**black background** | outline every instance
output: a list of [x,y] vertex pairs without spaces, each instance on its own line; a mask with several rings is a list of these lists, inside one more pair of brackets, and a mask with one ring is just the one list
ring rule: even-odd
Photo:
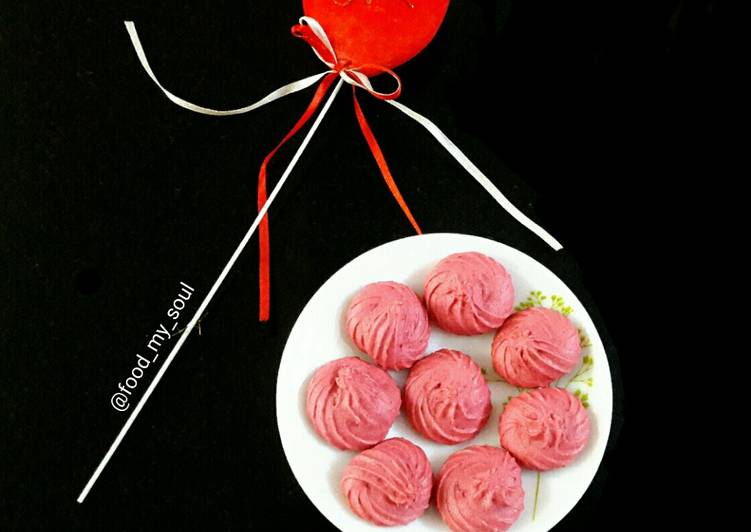
[[[330,527],[298,488],[281,451],[274,411],[276,371],[286,337],[308,297],[336,270],[367,249],[413,232],[386,188],[357,127],[348,93],[338,98],[271,211],[272,273],[272,320],[257,324],[257,246],[255,238],[207,311],[201,333],[190,338],[83,505],[74,501],[125,420],[107,402],[184,281],[198,289],[189,309],[194,310],[253,219],[258,163],[300,115],[312,91],[297,94],[242,117],[212,118],[185,111],[168,102],[141,70],[121,20],[134,19],[153,68],[164,85],[185,98],[216,109],[243,105],[290,81],[322,70],[307,46],[288,34],[300,11],[300,1],[188,1],[156,7],[147,2],[100,6],[56,1],[1,3],[0,232],[2,479],[0,530],[235,530],[279,528],[303,522],[306,530]],[[648,239],[665,240],[674,227],[655,221],[676,177],[675,158],[687,147],[680,142],[682,127],[698,117],[690,87],[711,73],[715,20],[712,2],[566,2],[454,0],[438,37],[422,55],[398,69],[405,86],[401,101],[432,118],[511,199],[557,237],[566,249],[556,254],[506,214],[420,127],[386,105],[363,96],[361,102],[413,213],[425,231],[479,234],[515,246],[552,268],[585,302],[605,340],[616,383],[614,430],[603,465],[585,497],[556,530],[598,529],[621,510],[635,438],[632,385],[641,378],[631,312],[637,280],[622,273],[636,268],[634,252]],[[294,140],[271,166],[272,184],[296,146]]]

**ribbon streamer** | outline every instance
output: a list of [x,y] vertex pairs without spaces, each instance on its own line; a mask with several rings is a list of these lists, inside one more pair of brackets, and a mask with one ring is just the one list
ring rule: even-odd
[[148,61],[133,21],[124,21],[125,26],[140,62],[143,68],[152,80],[173,103],[185,109],[202,114],[216,116],[227,116],[243,114],[252,111],[281,98],[310,87],[331,71],[324,72],[310,76],[288,84],[270,93],[255,103],[240,108],[227,110],[215,110],[197,105],[175,95],[166,89],[159,81],[153,72]]
[[495,185],[436,125],[426,117],[416,112],[404,105],[393,100],[386,101],[398,109],[428,130],[436,139],[457,161],[499,204],[505,210],[520,223],[547,243],[556,251],[561,250],[563,246],[551,235],[544,229],[528,217],[508,200],[505,196]]
[[384,156],[371,129],[365,118],[358,100],[354,86],[352,91],[356,117],[366,140],[373,154],[377,164],[392,194],[415,230],[419,234],[423,234],[421,229],[412,214],[409,208],[403,198],[391,174]]
[[[260,168],[258,182],[257,205],[260,212],[267,200],[266,185],[268,164],[282,146],[294,136],[307,122],[315,112],[332,83],[337,78],[333,73],[326,76],[318,88],[307,109],[295,125],[271,152],[265,158]],[[259,321],[265,321],[269,320],[270,304],[270,241],[268,216],[264,216],[259,229],[259,261],[260,265],[259,272]]]

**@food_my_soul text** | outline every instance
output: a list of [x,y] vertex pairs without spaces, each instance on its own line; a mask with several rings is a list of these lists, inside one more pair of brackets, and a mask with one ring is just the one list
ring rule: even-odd
[[135,363],[127,377],[116,384],[117,389],[111,397],[110,402],[112,407],[120,413],[129,410],[136,389],[150,366],[158,360],[161,350],[169,340],[179,333],[179,317],[196,290],[184,282],[180,282],[180,289],[166,314],[167,319],[159,324],[151,335],[142,352],[135,355]]

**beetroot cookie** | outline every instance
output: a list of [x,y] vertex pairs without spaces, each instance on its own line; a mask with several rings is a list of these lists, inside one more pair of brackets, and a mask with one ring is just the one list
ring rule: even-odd
[[330,362],[316,370],[307,387],[306,406],[307,414],[316,432],[333,446],[343,450],[362,450],[371,447],[384,439],[399,412],[401,401],[399,389],[387,373],[383,370],[356,357],[347,357]]
[[393,438],[382,442],[374,447],[355,456],[344,470],[340,486],[353,512],[361,518],[381,526],[392,526],[406,524],[416,519],[428,508],[432,489],[433,477],[430,462],[422,449],[404,438]]
[[454,444],[469,440],[476,436],[485,425],[492,410],[490,390],[482,375],[480,367],[467,355],[457,350],[442,349],[418,361],[410,371],[404,387],[405,412],[413,427],[424,436],[439,443]]
[[510,276],[502,266],[492,258],[477,252],[464,252],[450,255],[439,262],[428,275],[424,287],[424,298],[430,315],[439,327],[449,332],[460,335],[476,335],[498,328],[513,311],[514,290]]
[[346,312],[345,320],[347,332],[357,347],[372,358],[378,365],[385,369],[394,370],[409,368],[426,350],[430,333],[428,315],[419,298],[408,286],[394,282],[378,282],[366,286],[358,292],[352,300]]
[[566,390],[559,388],[541,388],[541,389],[525,392],[511,399],[504,409],[500,421],[499,428],[501,445],[511,453],[524,468],[540,471],[544,471],[568,465],[586,446],[590,432],[590,424],[587,412],[578,398]]
[[568,318],[553,309],[537,307],[517,312],[508,318],[497,332],[492,344],[492,359],[495,370],[504,380],[513,385],[523,387],[535,387],[548,386],[551,382],[572,371],[580,361],[581,349],[578,331]]
[[436,480],[436,503],[441,517],[451,530],[458,532],[493,531],[505,531],[517,520],[524,508],[524,491],[521,484],[521,469],[513,457],[504,449],[492,446],[480,445],[470,447],[452,454],[442,466]]

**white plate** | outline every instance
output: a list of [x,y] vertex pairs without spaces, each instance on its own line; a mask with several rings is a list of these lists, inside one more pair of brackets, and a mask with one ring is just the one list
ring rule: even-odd
[[[599,467],[609,434],[612,410],[612,387],[609,367],[603,345],[586,310],[567,286],[542,264],[521,252],[503,244],[480,237],[458,234],[429,234],[396,240],[366,252],[340,269],[311,298],[292,329],[282,356],[277,381],[277,419],[283,448],[290,466],[302,489],[322,514],[342,531],[380,530],[351,512],[339,488],[340,474],[355,453],[339,451],[316,435],[305,414],[305,392],[308,379],[318,367],[336,358],[357,354],[366,359],[352,344],[343,326],[343,316],[349,300],[360,288],[371,282],[391,280],[407,284],[421,295],[424,277],[438,261],[451,253],[477,251],[493,257],[505,266],[514,281],[517,305],[523,303],[533,291],[547,296],[543,303],[550,307],[554,295],[563,298],[558,308],[570,307],[570,318],[591,341],[582,351],[594,363],[590,366],[583,366],[558,382],[564,386],[577,371],[584,371],[568,389],[586,394],[591,423],[591,438],[585,451],[567,468],[541,473],[538,490],[537,473],[524,470],[522,482],[525,493],[525,510],[511,529],[518,532],[547,531],[565,516],[583,495]],[[486,427],[474,440],[454,446],[441,445],[425,439],[413,430],[403,415],[398,417],[387,437],[402,436],[420,446],[427,454],[436,473],[448,456],[457,450],[475,444],[499,445],[498,420],[505,401],[519,390],[503,382],[491,382],[493,411]],[[490,361],[491,333],[470,338],[451,335],[432,325],[429,352],[445,347],[463,350],[485,370],[487,379],[498,380]],[[402,528],[417,531],[448,530],[432,504],[424,515]],[[403,384],[407,372],[390,372],[399,385]]]

